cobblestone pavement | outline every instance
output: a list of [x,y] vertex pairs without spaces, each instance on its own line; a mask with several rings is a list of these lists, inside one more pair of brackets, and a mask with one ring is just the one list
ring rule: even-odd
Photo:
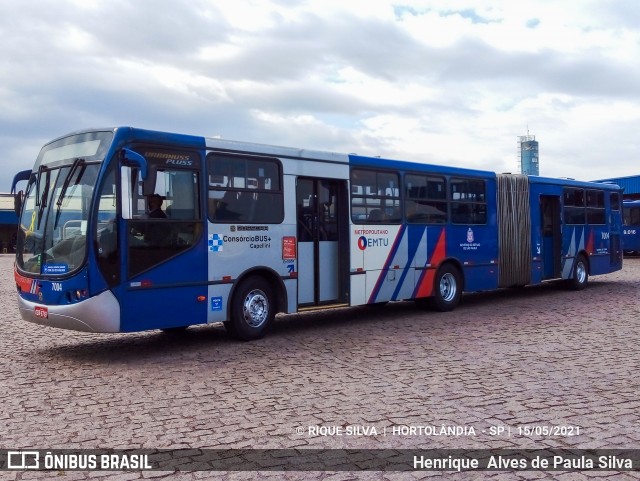
[[[576,293],[554,284],[466,296],[457,311],[445,313],[418,310],[412,303],[393,303],[381,308],[354,308],[279,317],[273,332],[263,340],[247,343],[232,342],[220,326],[192,327],[179,337],[157,331],[122,335],[98,335],[46,328],[22,321],[17,310],[11,256],[0,256],[1,335],[0,346],[0,448],[415,448],[640,448],[640,333],[640,259],[627,259],[622,272],[590,279],[589,289]],[[40,479],[44,473],[55,479],[91,479],[124,480],[168,477],[172,479],[422,479],[540,479],[585,480],[597,477],[620,480],[639,479],[639,473],[519,471],[450,473],[434,472],[182,472],[90,472],[70,471],[49,472],[0,472],[1,479]],[[525,432],[531,426],[568,426],[578,428],[572,435],[547,435]],[[465,435],[437,435],[441,427],[463,427]],[[338,436],[355,427],[370,431]],[[491,435],[491,426],[506,428],[502,434]]]

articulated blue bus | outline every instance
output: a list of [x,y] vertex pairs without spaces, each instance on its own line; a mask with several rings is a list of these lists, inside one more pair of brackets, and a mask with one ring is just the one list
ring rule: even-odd
[[622,244],[624,253],[632,255],[636,255],[640,254],[640,200],[623,200],[623,221],[624,225],[623,230]]
[[15,274],[21,317],[42,325],[92,332],[131,332],[155,329],[174,331],[196,324],[223,323],[231,335],[244,341],[263,337],[279,313],[410,300],[446,311],[458,306],[462,293],[533,284],[560,278],[577,290],[586,287],[589,276],[613,272],[622,268],[621,236],[622,230],[621,191],[615,185],[514,175],[369,157],[255,144],[122,127],[76,132],[44,145],[33,168],[15,175],[12,191],[18,182],[27,181],[25,190],[16,194],[19,222]]

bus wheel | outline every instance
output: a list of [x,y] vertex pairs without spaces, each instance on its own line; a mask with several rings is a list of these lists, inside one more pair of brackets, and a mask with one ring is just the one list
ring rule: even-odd
[[439,311],[444,312],[453,310],[460,302],[462,292],[460,274],[457,268],[450,264],[445,264],[439,268],[434,281],[434,295],[431,302],[433,307]]
[[571,289],[576,290],[582,290],[587,287],[588,279],[588,266],[587,261],[583,255],[579,255],[577,258],[574,266],[573,275],[569,282]]
[[273,299],[271,286],[262,277],[252,277],[242,282],[237,289],[232,300],[230,316],[230,320],[224,323],[227,330],[232,336],[240,340],[247,341],[261,338],[267,333],[273,322],[275,314],[275,304]]

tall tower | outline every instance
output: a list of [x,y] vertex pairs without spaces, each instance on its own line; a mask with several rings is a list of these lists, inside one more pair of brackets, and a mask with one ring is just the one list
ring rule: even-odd
[[535,138],[535,136],[527,134],[526,136],[518,136],[518,147],[520,170],[523,175],[539,175],[539,145]]

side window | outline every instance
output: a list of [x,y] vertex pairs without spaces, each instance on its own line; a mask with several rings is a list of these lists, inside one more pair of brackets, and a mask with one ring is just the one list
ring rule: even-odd
[[445,179],[440,177],[409,174],[405,176],[404,180],[405,192],[405,215],[408,223],[442,224],[447,222],[447,200]]
[[610,195],[610,201],[611,209],[615,211],[619,211],[620,209],[620,196],[618,193],[614,193]]
[[399,175],[394,172],[353,169],[351,173],[351,214],[353,222],[361,224],[396,224],[401,222]]
[[586,207],[587,222],[590,224],[605,224],[606,220],[604,198],[604,192],[597,190],[586,190]]
[[565,188],[563,194],[564,216],[564,222],[567,224],[586,224],[585,207],[585,192],[583,189],[575,188]]
[[632,207],[624,210],[627,212],[625,219],[629,218],[628,219],[627,225],[640,225],[640,208],[638,207]]
[[[156,173],[154,191],[152,195],[143,196],[143,182],[136,168],[133,173],[134,195],[132,213],[132,220],[128,221],[129,265],[129,277],[133,277],[195,245],[202,232],[199,193],[199,172],[192,169],[200,164],[196,154],[167,152],[161,154],[155,152],[145,152],[145,156],[149,160],[150,170]],[[168,161],[157,161],[153,158],[171,159],[175,156],[192,158],[190,167],[175,167]]]
[[472,179],[452,178],[450,182],[451,184],[450,191],[452,223],[456,224],[487,224],[487,216],[486,182],[483,180]]
[[251,158],[212,153],[207,156],[208,178],[208,217],[211,222],[230,223],[278,224],[282,222],[284,218],[283,197],[280,162],[275,159]]

